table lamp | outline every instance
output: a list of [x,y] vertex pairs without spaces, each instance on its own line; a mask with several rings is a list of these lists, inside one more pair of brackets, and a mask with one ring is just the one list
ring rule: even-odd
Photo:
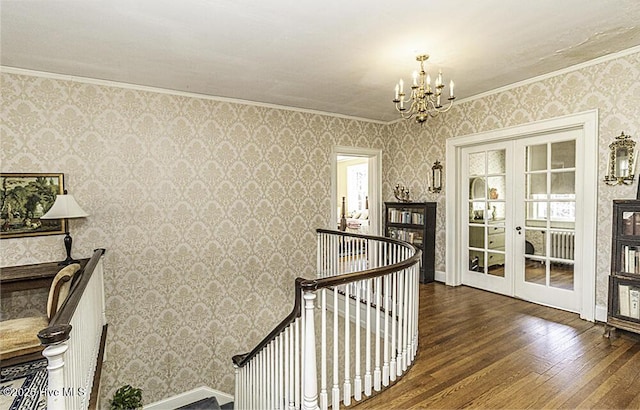
[[88,215],[78,204],[73,196],[68,194],[65,189],[63,195],[57,195],[55,202],[52,206],[40,219],[65,219],[66,221],[65,225],[66,229],[64,241],[67,256],[65,260],[59,263],[60,266],[63,266],[79,262],[71,258],[72,239],[69,232],[69,228],[68,219],[87,217]]

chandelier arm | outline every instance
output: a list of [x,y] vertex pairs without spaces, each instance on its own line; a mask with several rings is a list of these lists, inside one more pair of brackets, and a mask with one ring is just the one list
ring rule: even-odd
[[401,118],[405,119],[409,119],[413,118],[416,113],[415,111],[409,112],[408,114],[400,110]]

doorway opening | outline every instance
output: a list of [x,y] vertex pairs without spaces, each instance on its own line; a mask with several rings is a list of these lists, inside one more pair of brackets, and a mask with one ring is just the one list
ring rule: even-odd
[[332,155],[332,187],[330,229],[338,229],[354,233],[373,235],[380,235],[381,217],[381,150],[365,148],[349,147],[334,147]]

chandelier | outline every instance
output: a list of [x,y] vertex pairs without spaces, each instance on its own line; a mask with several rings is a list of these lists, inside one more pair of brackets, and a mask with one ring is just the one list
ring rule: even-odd
[[448,103],[445,108],[442,104],[442,94],[445,87],[442,76],[442,71],[440,70],[436,78],[434,86],[432,88],[430,75],[425,72],[424,67],[424,63],[429,57],[427,54],[417,55],[416,60],[420,62],[420,71],[413,71],[413,82],[411,86],[411,94],[409,98],[405,100],[404,83],[401,78],[395,88],[395,97],[393,101],[397,110],[403,119],[410,119],[415,116],[416,122],[423,123],[427,120],[428,116],[434,117],[440,113],[448,111],[451,107],[455,98],[454,93],[454,82],[450,81]]

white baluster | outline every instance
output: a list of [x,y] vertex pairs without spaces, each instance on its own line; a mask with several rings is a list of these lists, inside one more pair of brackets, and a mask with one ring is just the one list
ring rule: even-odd
[[419,327],[419,310],[420,294],[419,290],[420,274],[419,265],[416,268],[416,299],[415,303],[416,309],[414,314],[416,318],[415,323],[415,327],[414,332],[416,341],[414,344],[416,352],[413,354],[417,354],[417,349],[419,341],[419,335],[418,331]]
[[384,330],[383,353],[382,383],[385,387],[389,385],[389,364],[390,360],[389,331],[389,319],[390,313],[389,304],[391,292],[390,288],[391,284],[391,280],[390,279],[391,275],[387,274],[384,278]]
[[289,410],[296,410],[295,395],[295,384],[294,380],[295,374],[295,355],[296,355],[294,343],[294,325],[292,324],[288,327],[289,333],[289,384],[289,393],[288,397],[289,401]]
[[277,339],[274,339],[270,344],[270,364],[269,362],[270,370],[270,376],[271,382],[269,386],[269,402],[272,409],[277,409],[276,400],[276,390],[278,385],[276,371],[277,360],[276,355],[276,347]]
[[[362,390],[362,381],[360,373],[361,365],[361,342],[360,338],[361,334],[361,325],[360,318],[361,314],[360,310],[361,290],[361,282],[359,281],[355,283],[355,295],[356,299],[355,308],[355,363],[354,386],[354,399],[358,401],[362,398],[361,394]],[[349,303],[349,297],[346,298],[346,303]]]
[[392,280],[391,287],[391,292],[392,297],[391,302],[391,315],[390,319],[391,323],[391,338],[390,353],[391,357],[390,366],[390,380],[395,381],[397,377],[396,348],[397,320],[397,298],[398,272],[393,272],[391,279]]
[[413,313],[414,307],[414,298],[415,278],[414,271],[413,267],[407,269],[407,276],[408,284],[407,289],[408,293],[407,316],[407,366],[413,362],[413,352],[414,334],[413,329],[414,317]]
[[300,398],[298,408],[304,405],[303,404],[304,397],[303,394],[305,371],[305,362],[306,358],[305,353],[306,349],[305,347],[306,339],[305,335],[306,329],[306,324],[305,305],[304,292],[302,293],[301,310],[301,314],[299,318],[300,325],[299,329],[300,337],[300,345],[299,349],[300,363],[299,383]]
[[402,360],[402,353],[404,349],[404,345],[405,323],[403,314],[405,305],[404,297],[405,293],[404,272],[400,271],[402,272],[398,272],[398,314],[397,318],[398,324],[398,356],[396,359],[397,364],[396,369],[396,375],[402,376],[402,372],[406,369],[405,365]]
[[333,377],[332,400],[332,409],[339,409],[340,405],[339,371],[339,334],[338,336],[339,328],[339,318],[338,313],[339,309],[338,302],[338,288],[334,286],[333,293],[333,344]]
[[327,374],[327,310],[326,289],[322,289],[321,291],[321,385],[319,398],[320,408],[322,410],[328,410]]
[[318,409],[317,379],[316,358],[316,343],[315,334],[314,311],[314,301],[316,297],[315,292],[304,292],[305,307],[304,316],[305,316],[304,343],[305,348],[304,353],[304,374],[303,399],[302,408],[306,410],[314,410]]
[[374,390],[379,391],[381,390],[381,348],[380,344],[381,334],[380,314],[381,316],[382,279],[380,276],[375,279],[376,283],[376,298],[375,305],[376,303],[375,316],[376,321],[375,324],[376,331],[375,342],[375,364],[373,378],[373,384]]
[[346,284],[344,288],[345,293],[344,300],[345,311],[344,316],[345,337],[344,342],[344,372],[343,395],[343,402],[345,406],[349,406],[351,402],[351,389],[350,366],[350,314],[349,310],[350,305],[349,290]]
[[404,284],[403,311],[403,331],[402,360],[403,364],[402,369],[403,372],[407,370],[408,366],[408,348],[409,344],[408,311],[408,303],[410,279],[408,269],[403,270]]
[[295,354],[294,359],[294,404],[296,409],[300,409],[301,397],[301,377],[300,373],[301,367],[301,363],[300,330],[300,318],[295,320],[294,329],[294,350]]
[[235,402],[238,409],[242,409],[242,404],[240,399],[240,395],[243,390],[240,389],[242,389],[241,384],[241,372],[239,367],[234,364],[235,381],[234,392],[234,404]]
[[365,395],[370,396],[371,394],[372,383],[371,364],[371,313],[372,291],[371,287],[372,283],[371,279],[366,279],[366,292],[367,296],[366,315],[366,331],[365,346],[366,350],[365,369]]
[[267,371],[266,366],[266,352],[264,348],[259,354],[260,358],[260,376],[259,380],[260,392],[259,398],[260,396],[260,408],[267,408],[266,395],[266,375]]

